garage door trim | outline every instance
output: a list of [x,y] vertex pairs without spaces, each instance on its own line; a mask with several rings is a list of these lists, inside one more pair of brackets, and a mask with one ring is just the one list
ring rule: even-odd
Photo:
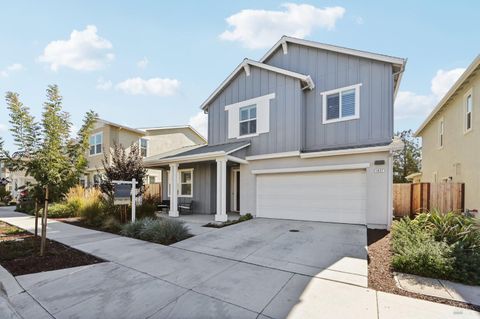
[[285,173],[308,172],[330,171],[343,170],[352,170],[365,169],[370,167],[370,163],[360,163],[356,164],[332,165],[305,167],[279,168],[275,169],[266,169],[252,170],[251,173],[255,175],[262,174],[272,174]]

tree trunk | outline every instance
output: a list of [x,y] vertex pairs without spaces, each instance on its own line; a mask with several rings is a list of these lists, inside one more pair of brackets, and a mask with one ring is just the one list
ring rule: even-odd
[[46,241],[46,237],[47,229],[46,231],[47,225],[48,205],[48,185],[45,189],[45,202],[42,219],[42,235],[41,239],[40,256],[43,256],[45,251]]
[[39,211],[38,208],[38,202],[39,201],[35,200],[35,237],[38,237],[38,220],[39,216],[38,211]]

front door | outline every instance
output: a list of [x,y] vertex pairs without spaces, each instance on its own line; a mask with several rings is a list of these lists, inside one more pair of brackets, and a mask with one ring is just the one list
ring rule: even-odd
[[231,211],[239,212],[240,210],[240,170],[237,168],[232,168],[231,181]]

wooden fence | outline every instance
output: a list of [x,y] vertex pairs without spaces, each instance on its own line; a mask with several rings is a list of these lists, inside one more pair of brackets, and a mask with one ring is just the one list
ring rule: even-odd
[[464,201],[465,187],[464,183],[453,183],[447,182],[445,183],[424,183],[402,184],[394,184],[393,189],[393,197],[394,217],[412,216],[424,210],[437,209],[441,212],[456,211],[464,211]]
[[144,197],[152,196],[153,197],[158,197],[161,201],[162,193],[162,188],[160,183],[157,183],[153,184],[146,184],[145,186],[145,190]]

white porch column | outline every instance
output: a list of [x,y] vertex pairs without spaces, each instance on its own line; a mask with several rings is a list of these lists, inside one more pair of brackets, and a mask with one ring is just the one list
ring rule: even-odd
[[179,216],[178,207],[178,190],[177,192],[178,183],[177,179],[178,173],[178,163],[174,163],[169,165],[170,169],[171,183],[170,206],[169,216],[173,217],[177,217]]
[[227,221],[228,218],[226,212],[226,198],[227,168],[227,158],[216,158],[217,166],[217,178],[216,199],[217,201],[216,206],[216,210],[215,221],[222,222]]

